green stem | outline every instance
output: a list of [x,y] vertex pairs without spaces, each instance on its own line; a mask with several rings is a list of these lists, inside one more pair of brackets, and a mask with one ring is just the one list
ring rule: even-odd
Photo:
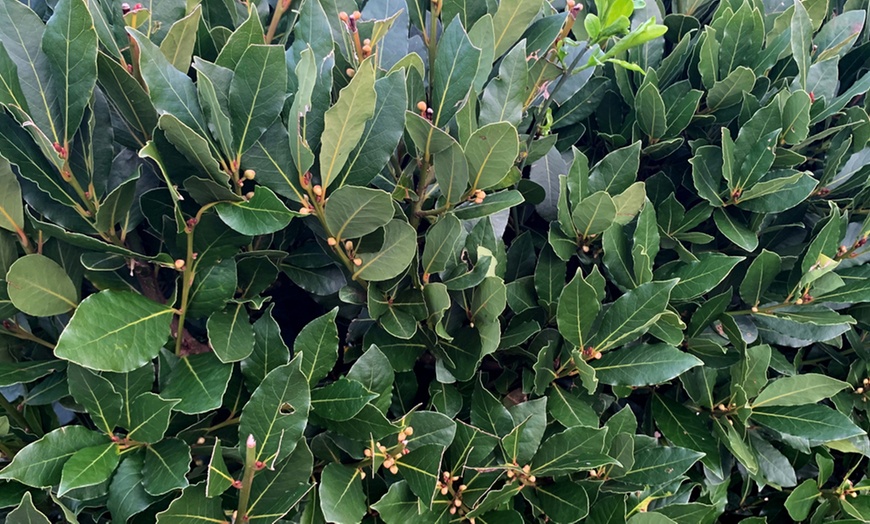
[[429,153],[426,153],[421,166],[421,171],[417,188],[416,187],[417,201],[413,203],[410,219],[410,225],[416,229],[419,225],[423,206],[425,203],[425,194],[432,181]]
[[240,417],[234,417],[223,421],[210,427],[206,429],[206,433],[210,433],[229,426],[237,424],[240,422]]
[[250,497],[253,479],[256,471],[256,444],[252,445],[253,441],[253,437],[249,435],[246,449],[245,466],[244,473],[240,490],[239,500],[236,519],[237,522],[247,522],[247,517],[248,504]]
[[31,428],[31,425],[19,410],[0,393],[0,405],[10,418],[17,423],[18,426],[23,430],[27,431],[28,429],[32,429],[38,436],[42,436],[40,431],[36,428]]
[[440,7],[441,3],[433,1],[431,4],[430,13],[429,34],[426,43],[428,48],[429,70],[429,83],[430,95],[429,99],[431,100],[431,91],[433,84],[434,86],[433,79],[434,65],[437,54],[437,35],[438,19],[440,15]]
[[182,274],[183,281],[182,286],[182,292],[176,336],[176,341],[175,354],[181,357],[181,352],[183,339],[184,325],[185,323],[191,286],[195,277],[195,270],[193,266],[193,248],[194,230],[195,226],[190,226],[187,235],[187,251],[184,270]]
[[[577,55],[569,66],[563,72],[559,81],[554,88],[550,92],[550,96],[546,98],[544,102],[538,109],[533,120],[532,127],[527,138],[526,151],[528,151],[537,133],[541,121],[552,103],[554,95],[559,91],[573,74],[578,65],[580,60],[591,46],[587,44],[584,50]],[[528,156],[523,158],[520,168],[521,170],[525,167]],[[587,68],[583,67],[581,70]]]
[[333,252],[337,255],[350,273],[353,280],[359,283],[363,288],[368,289],[368,282],[362,279],[357,278],[355,272],[356,266],[352,260],[348,257],[343,248],[343,240],[332,233],[325,219],[324,202],[318,199],[316,195],[309,188],[309,198],[315,210],[315,213],[328,238],[334,238],[336,242],[332,247]]
[[265,42],[268,46],[273,41],[283,14],[287,11],[293,0],[279,0],[277,4],[265,37]]
[[195,229],[205,211],[217,204],[217,201],[201,207],[194,218],[186,228],[187,243],[185,263],[183,272],[182,293],[179,311],[179,316],[176,337],[175,355],[181,356],[184,329],[191,287],[195,277],[194,244],[194,235]]
[[23,340],[31,341],[53,350],[55,345],[21,328],[16,324],[14,324],[9,327],[0,331],[0,333],[6,334]]

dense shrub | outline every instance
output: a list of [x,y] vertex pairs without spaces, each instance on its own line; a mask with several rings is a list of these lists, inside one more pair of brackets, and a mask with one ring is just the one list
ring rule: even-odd
[[764,0],[600,0],[585,5],[557,0],[289,0],[258,2],[164,0],[130,6],[112,0],[0,0],[0,318],[0,453],[0,506],[7,522],[295,522],[660,523],[869,521],[867,420],[870,227],[870,118],[865,110],[870,50],[864,0],[776,2]]

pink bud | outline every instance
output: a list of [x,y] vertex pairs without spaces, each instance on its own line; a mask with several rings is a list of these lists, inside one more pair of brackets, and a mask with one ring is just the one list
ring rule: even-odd
[[251,449],[256,447],[256,441],[253,435],[249,433],[246,443],[247,448],[251,448]]

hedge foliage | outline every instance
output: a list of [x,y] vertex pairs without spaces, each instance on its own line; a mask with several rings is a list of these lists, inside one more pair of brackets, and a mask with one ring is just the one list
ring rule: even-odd
[[0,506],[7,522],[140,523],[575,523],[842,522],[870,522],[867,420],[870,305],[870,123],[865,95],[870,86],[866,0],[594,0],[277,0],[155,0],[132,6],[111,0],[0,0],[0,387]]

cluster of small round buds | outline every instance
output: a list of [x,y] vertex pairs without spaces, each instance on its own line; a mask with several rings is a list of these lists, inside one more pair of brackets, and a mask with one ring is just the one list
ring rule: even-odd
[[486,194],[484,191],[480,190],[476,190],[469,199],[472,200],[477,204],[482,204],[485,198],[486,198]]

